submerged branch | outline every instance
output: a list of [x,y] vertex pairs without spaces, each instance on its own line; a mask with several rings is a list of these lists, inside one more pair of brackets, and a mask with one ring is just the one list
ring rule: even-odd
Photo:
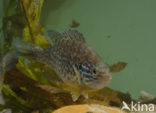
[[25,0],[20,0],[21,7],[23,11],[24,17],[27,23],[29,30],[29,31],[31,38],[32,42],[36,41],[35,40],[33,34],[33,32],[31,28],[30,23],[28,18],[27,11],[24,1]]

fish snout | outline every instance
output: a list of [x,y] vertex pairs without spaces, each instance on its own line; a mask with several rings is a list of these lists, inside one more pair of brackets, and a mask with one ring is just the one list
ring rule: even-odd
[[90,87],[97,89],[101,89],[105,87],[110,81],[112,78],[111,74],[107,72],[103,73],[97,73],[97,78],[93,85]]

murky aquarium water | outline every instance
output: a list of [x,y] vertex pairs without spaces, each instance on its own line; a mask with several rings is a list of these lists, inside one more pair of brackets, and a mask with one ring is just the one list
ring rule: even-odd
[[156,59],[156,13],[156,0],[0,0],[0,85],[0,113],[156,113]]

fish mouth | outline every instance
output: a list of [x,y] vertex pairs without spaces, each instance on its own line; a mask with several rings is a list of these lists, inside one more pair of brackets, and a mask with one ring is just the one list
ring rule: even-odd
[[100,74],[98,78],[97,78],[92,85],[91,83],[89,87],[91,88],[96,89],[98,89],[96,90],[104,88],[110,81],[112,78],[111,74],[110,73],[106,73],[103,75]]

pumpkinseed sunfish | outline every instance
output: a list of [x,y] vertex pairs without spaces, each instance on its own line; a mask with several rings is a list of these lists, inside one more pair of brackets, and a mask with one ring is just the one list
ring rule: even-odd
[[20,55],[24,57],[31,58],[36,60],[51,67],[56,73],[61,80],[67,85],[70,87],[69,91],[71,92],[73,100],[76,101],[80,95],[82,95],[86,98],[88,98],[88,92],[91,91],[97,90],[103,88],[108,84],[111,79],[111,75],[109,69],[109,68],[101,59],[97,54],[86,42],[82,34],[75,30],[69,30],[69,31],[61,33],[54,31],[48,31],[48,34],[53,44],[51,47],[47,48],[43,48],[31,43],[27,42],[17,39],[13,41],[13,47],[16,52]]

